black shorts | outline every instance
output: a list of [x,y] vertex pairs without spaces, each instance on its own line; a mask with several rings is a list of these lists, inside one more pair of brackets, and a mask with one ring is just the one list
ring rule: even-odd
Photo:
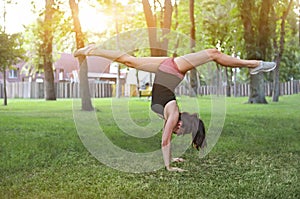
[[154,83],[152,90],[152,98],[151,109],[156,113],[162,116],[164,116],[164,108],[168,102],[173,101],[171,100],[176,100],[176,97],[174,93],[166,87],[162,86],[164,85],[156,84]]
[[164,108],[168,102],[173,101],[171,100],[176,100],[175,91],[175,89],[182,80],[183,76],[178,70],[177,66],[175,63],[173,58],[168,58],[161,64],[157,72],[156,72],[153,86],[152,91],[152,98],[151,109],[156,113],[162,116],[164,116]]

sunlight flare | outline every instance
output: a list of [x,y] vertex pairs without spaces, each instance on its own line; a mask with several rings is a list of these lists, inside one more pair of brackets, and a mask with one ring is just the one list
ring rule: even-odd
[[108,16],[102,12],[98,12],[97,9],[94,8],[87,5],[80,6],[79,17],[83,30],[86,31],[96,32],[99,33],[104,31],[110,26],[108,25],[112,23],[112,20],[110,16]]

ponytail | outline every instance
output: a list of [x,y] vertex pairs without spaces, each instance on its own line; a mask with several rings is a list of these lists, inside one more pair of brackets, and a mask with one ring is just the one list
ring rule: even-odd
[[184,112],[180,114],[180,119],[182,122],[182,128],[184,132],[183,134],[187,134],[191,133],[192,135],[192,143],[193,147],[199,150],[200,147],[202,149],[207,146],[206,139],[205,127],[203,122],[200,118],[199,120],[198,114],[190,114],[186,112]]

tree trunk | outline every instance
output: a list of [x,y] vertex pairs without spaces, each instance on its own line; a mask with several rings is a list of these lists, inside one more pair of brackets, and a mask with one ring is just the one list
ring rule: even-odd
[[[150,48],[151,52],[151,56],[156,56],[160,57],[163,56],[167,56],[168,44],[168,40],[165,36],[162,41],[161,43],[160,40],[157,35],[158,28],[157,27],[156,17],[153,13],[151,7],[151,6],[148,0],[142,0],[143,7],[145,15],[147,25],[148,29]],[[163,21],[160,22],[163,34],[163,36],[169,33],[170,32],[172,15],[172,7],[171,0],[165,0],[165,7],[162,13],[163,13]],[[156,10],[156,8],[153,9]]]
[[[122,88],[120,76],[121,75],[120,70],[120,65],[118,62],[117,67],[117,71],[116,88],[116,98],[120,98],[122,95]],[[118,15],[116,10],[114,10],[115,27],[116,33],[116,46],[119,51],[119,43],[120,45],[119,36],[119,25],[118,18],[117,14]],[[114,6],[116,4],[115,0],[114,2]]]
[[[174,30],[177,31],[179,25],[178,18],[178,8],[177,1],[175,1],[174,4],[174,15],[175,23]],[[172,55],[172,57],[177,57],[178,55],[177,50],[178,52],[179,40],[180,40],[178,36],[176,39],[176,40]]]
[[162,36],[163,38],[161,52],[161,56],[167,56],[168,54],[168,45],[169,41],[166,35],[170,33],[171,26],[172,22],[172,15],[173,9],[172,5],[171,0],[165,0],[165,6],[163,14],[164,14],[164,17],[162,25],[162,30],[163,34]]
[[241,17],[244,29],[245,49],[246,47],[247,56],[248,60],[250,58],[255,58],[256,54],[255,50],[256,43],[255,39],[255,35],[256,35],[254,31],[255,29],[254,25],[252,21],[252,16],[250,15],[252,7],[254,7],[254,1],[251,1],[243,0],[240,6],[240,9]]
[[[88,68],[86,58],[85,56],[79,56],[78,59],[80,67],[79,75],[80,83],[80,94],[81,98],[82,110],[86,111],[90,111],[94,110],[93,106],[92,105],[88,79]],[[78,16],[79,12],[78,5],[75,1],[76,0],[69,0],[69,4],[71,9],[74,26],[74,30],[76,35],[76,44],[77,48],[81,48],[84,47],[84,37],[81,29],[81,25]]]
[[[141,97],[140,94],[139,90],[140,88],[139,72],[140,71],[136,69],[136,77],[137,83],[136,88],[137,96],[140,97]],[[152,84],[149,85],[152,86]]]
[[7,106],[7,96],[6,81],[6,67],[4,67],[3,74],[3,84],[4,98],[4,106]]
[[159,56],[160,52],[160,47],[157,40],[157,34],[156,19],[153,15],[150,4],[148,0],[142,0],[143,7],[145,15],[147,25],[148,29],[149,38],[149,42],[151,54],[151,56]]
[[47,100],[56,100],[56,95],[55,91],[54,78],[53,70],[52,55],[53,33],[53,29],[52,25],[53,19],[54,10],[53,8],[54,4],[54,0],[46,0],[46,7],[44,23],[44,51],[43,55],[44,65],[44,71],[45,79],[44,77],[45,98]]
[[[165,0],[165,7],[164,12],[162,12],[164,16],[163,20],[161,23],[163,35],[163,41],[161,42],[157,35],[158,28],[157,27],[157,23],[156,14],[153,14],[150,4],[148,0],[142,0],[143,7],[147,25],[148,29],[150,50],[151,54],[151,56],[156,57],[162,57],[167,56],[168,52],[168,41],[167,37],[164,37],[164,35],[168,34],[170,31],[172,19],[172,7],[171,0]],[[150,85],[152,85],[152,75],[150,72]],[[156,7],[154,7],[154,12],[156,11]]]
[[92,105],[90,93],[89,87],[88,76],[88,71],[87,60],[84,58],[86,57],[79,57],[80,67],[79,75],[80,85],[80,92],[82,108],[83,111],[93,111],[94,109]]
[[264,77],[262,73],[260,73],[256,75],[251,75],[250,79],[251,77],[250,83],[251,81],[250,88],[250,92],[251,94],[249,98],[248,102],[252,104],[260,103],[262,104],[266,104],[267,102],[265,98],[264,79]]
[[[258,32],[253,31],[256,29],[253,22],[253,18],[250,13],[255,6],[254,1],[249,1],[243,0],[240,7],[240,11],[243,24],[244,28],[244,36],[247,54],[247,59],[264,59],[265,54],[268,43],[263,40],[268,40],[269,34],[267,27],[266,29],[267,23],[268,15],[270,8],[267,6],[270,4],[269,0],[263,1],[261,7],[260,20],[256,23],[258,23]],[[265,91],[263,83],[264,81],[264,77],[261,73],[256,75],[251,75],[250,80],[250,90],[249,103],[267,103],[265,96]],[[257,50],[256,44],[258,44],[258,48]]]
[[280,91],[279,74],[280,76],[279,67],[279,63],[281,62],[276,60],[277,65],[274,71],[273,72],[273,85],[272,100],[273,102],[277,102],[279,101]]
[[[270,45],[270,36],[271,36],[270,32],[269,23],[270,19],[269,15],[272,5],[272,0],[264,0],[261,5],[260,16],[258,23],[258,38],[257,36],[259,50],[257,59],[264,60],[267,58],[267,50]],[[258,74],[250,77],[250,92],[249,103],[258,103],[267,104],[266,98],[265,97],[264,76],[263,74]]]
[[52,66],[52,56],[45,56],[49,58],[45,58],[44,61],[44,76],[45,74],[44,83],[45,92],[44,90],[45,98],[47,100],[56,100],[56,95],[54,81],[54,74]]
[[271,37],[270,30],[270,24],[269,26],[270,19],[269,15],[271,10],[272,4],[272,0],[263,0],[261,4],[260,17],[258,23],[258,42],[259,52],[258,58],[261,59],[266,59],[267,57],[267,50],[270,45],[270,35]]
[[[227,80],[226,91],[226,95],[227,97],[231,97],[231,93],[232,77],[232,69],[228,68],[225,68],[226,82]],[[230,75],[229,73],[230,71]]]
[[[194,51],[196,38],[195,24],[194,11],[194,0],[189,0],[189,13],[191,25],[190,32],[190,45],[191,53],[195,52]],[[196,91],[198,91],[197,72],[196,68],[193,68],[190,72],[190,87],[191,85],[192,92],[190,92],[190,96],[194,97],[197,96],[198,92]]]
[[279,80],[279,73],[280,63],[284,52],[285,38],[285,22],[289,12],[292,6],[292,0],[290,0],[287,10],[284,11],[282,16],[281,19],[281,25],[279,50],[278,54],[276,58],[276,63],[277,65],[275,70],[273,74],[274,74],[273,79],[273,87],[272,98],[273,102],[278,102],[279,100],[280,91]]

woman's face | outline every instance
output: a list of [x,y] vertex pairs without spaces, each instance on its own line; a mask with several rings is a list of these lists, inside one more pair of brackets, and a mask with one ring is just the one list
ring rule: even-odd
[[173,132],[178,136],[183,134],[184,132],[183,126],[182,123],[183,125],[182,121],[178,121],[176,126],[174,127]]

